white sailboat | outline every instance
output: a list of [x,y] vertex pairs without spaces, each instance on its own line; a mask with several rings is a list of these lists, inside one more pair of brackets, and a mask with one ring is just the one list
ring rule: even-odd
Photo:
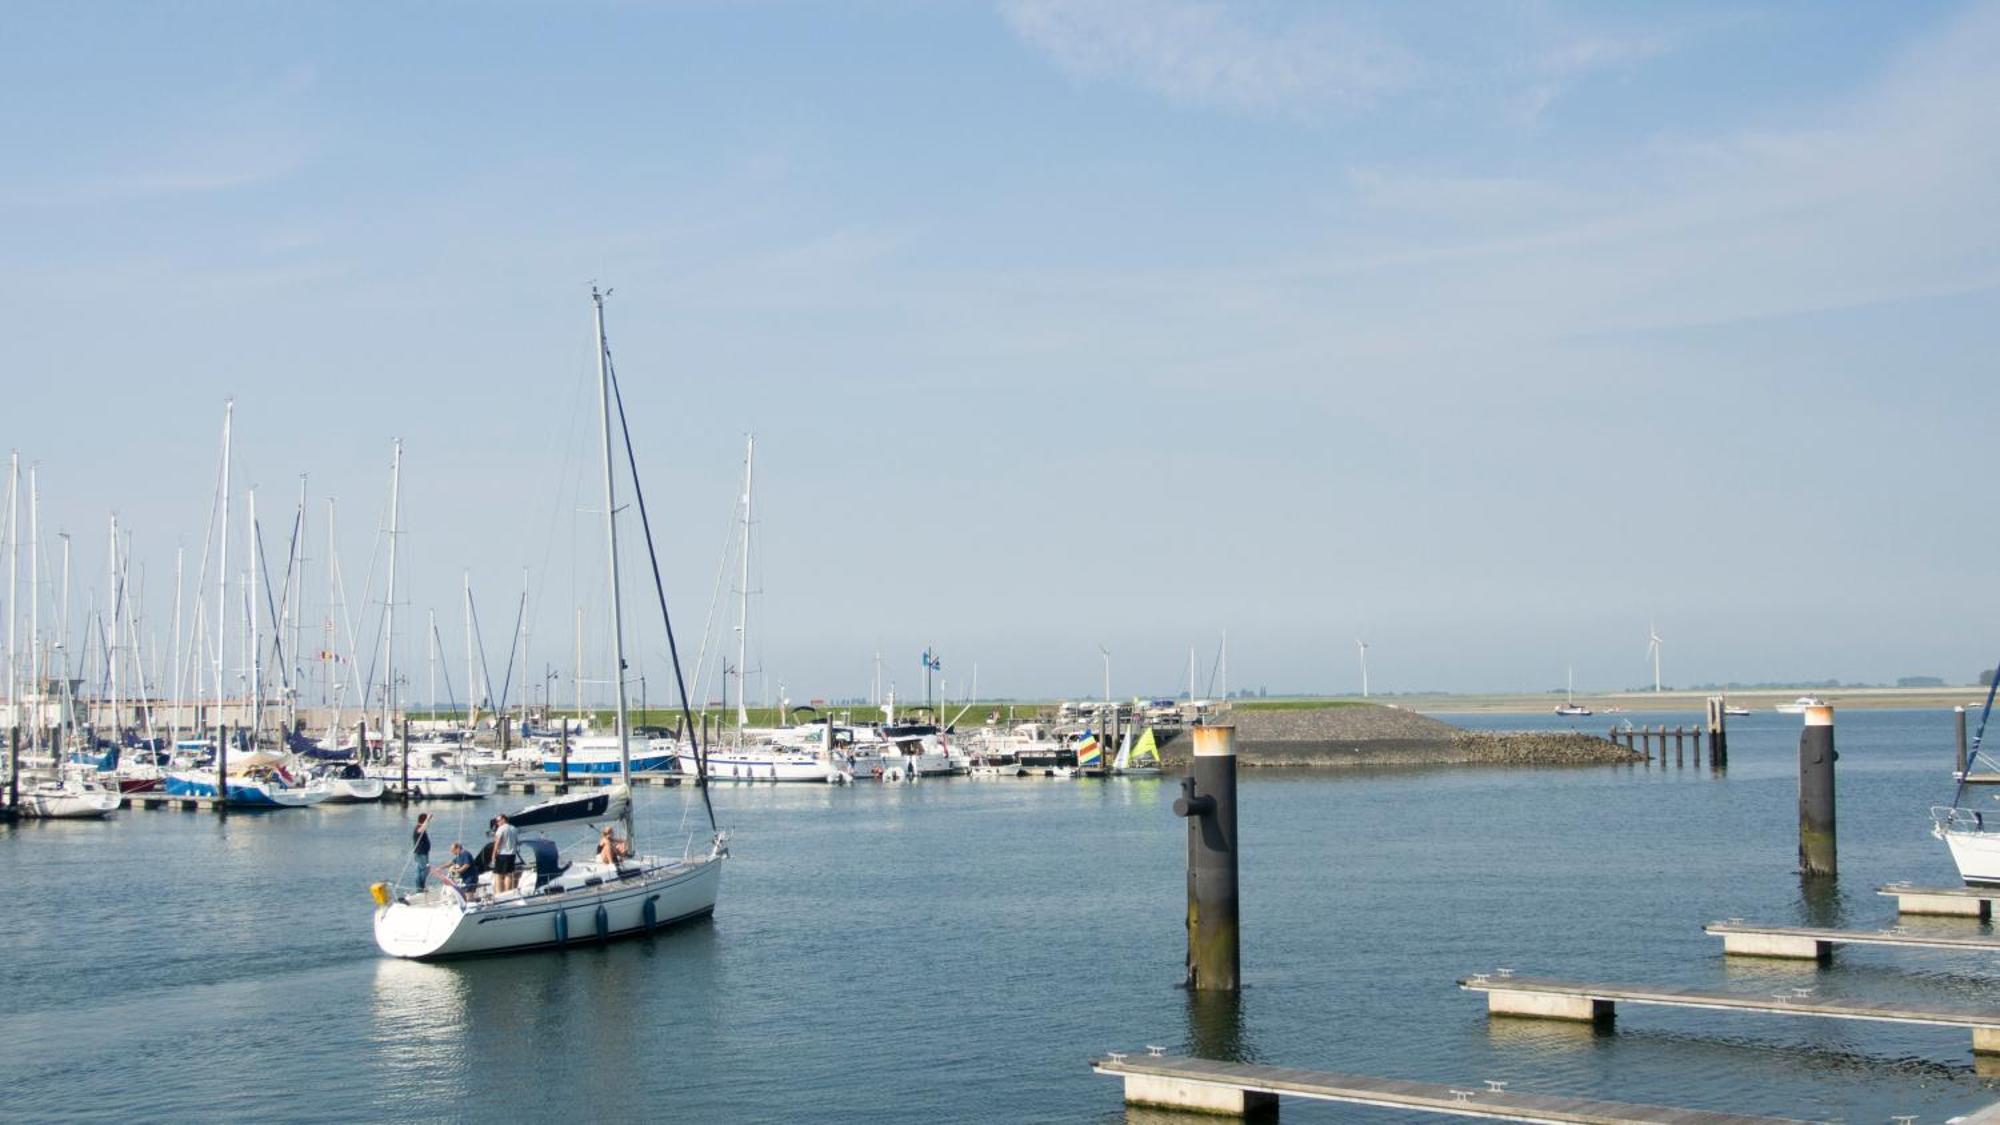
[[[523,837],[519,842],[521,868],[518,886],[497,893],[454,886],[447,878],[422,893],[398,894],[387,883],[375,883],[374,935],[380,948],[392,956],[423,959],[556,947],[589,937],[602,941],[708,915],[714,910],[726,848],[726,835],[716,830],[706,854],[677,857],[643,854],[563,861],[553,840]],[[614,669],[625,668],[618,553],[611,420],[613,392],[609,353],[604,331],[602,295],[593,288],[598,355]],[[630,752],[626,682],[623,673],[614,675],[617,735],[620,742],[621,788],[630,790]],[[629,801],[621,803],[626,841],[633,841]],[[639,514],[645,519],[644,499],[638,497]]]
[[49,819],[101,818],[115,812],[123,802],[118,791],[72,775],[60,780],[44,781],[20,792],[17,813],[23,817]]
[[1593,715],[1591,710],[1575,703],[1573,691],[1573,665],[1568,672],[1568,684],[1566,690],[1566,703],[1556,708],[1554,713],[1559,716],[1570,717],[1587,717]]
[[[709,749],[706,756],[707,775],[712,781],[830,783],[840,781],[843,772],[828,748],[778,744],[774,739],[753,737],[748,727],[747,692],[748,626],[751,572],[750,563],[755,444],[753,435],[746,437],[743,484],[741,500],[738,595],[737,656],[735,664],[736,730],[733,744]],[[692,751],[684,747],[678,758],[680,773],[694,777],[699,767]]]

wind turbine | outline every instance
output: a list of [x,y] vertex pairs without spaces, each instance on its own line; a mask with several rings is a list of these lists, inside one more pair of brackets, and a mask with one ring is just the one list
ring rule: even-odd
[[1366,659],[1366,654],[1369,646],[1365,641],[1357,638],[1356,642],[1359,654],[1362,694],[1364,699],[1369,698],[1369,689]]
[[1100,643],[1098,647],[1103,660],[1103,671],[1104,681],[1103,694],[1104,700],[1107,704],[1111,702],[1110,672],[1111,666],[1111,655],[1107,647]]
[[1655,627],[1649,622],[1649,641],[1648,652],[1653,664],[1655,683],[1655,693],[1662,692],[1661,681],[1660,664],[1662,644],[1662,638],[1658,635]]

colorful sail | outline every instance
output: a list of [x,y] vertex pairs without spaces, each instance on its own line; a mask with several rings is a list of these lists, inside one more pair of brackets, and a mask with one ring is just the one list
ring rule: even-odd
[[1152,728],[1148,727],[1144,731],[1132,753],[1130,764],[1135,767],[1149,764],[1157,766],[1161,761]]
[[1102,748],[1093,732],[1086,730],[1076,744],[1077,766],[1081,768],[1094,768],[1102,765]]

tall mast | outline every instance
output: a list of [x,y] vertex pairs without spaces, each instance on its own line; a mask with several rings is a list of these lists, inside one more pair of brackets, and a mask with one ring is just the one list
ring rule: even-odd
[[[170,693],[170,737],[175,742],[179,741],[180,730],[182,617],[184,548],[176,547],[175,588],[172,655],[172,687]],[[65,601],[62,626],[65,646],[68,638],[67,606]],[[67,680],[67,649],[65,648],[65,680]],[[67,540],[65,536],[65,554],[67,551]]]
[[253,486],[247,492],[249,531],[249,573],[246,584],[249,604],[247,615],[250,701],[251,729],[250,749],[254,751],[261,736],[262,696],[260,639],[261,617],[260,603],[262,566],[261,538],[257,521],[255,497],[256,490]]
[[19,701],[16,680],[17,669],[16,634],[16,623],[18,615],[18,506],[19,456],[17,450],[10,455],[8,493],[7,544],[8,548],[7,635],[7,696],[10,712],[10,721],[14,726],[20,724]]
[[[336,499],[330,496],[328,500],[328,595],[324,633],[325,645],[321,657],[323,675],[322,688],[322,704],[332,704],[339,698],[335,681],[337,632],[334,613],[338,597],[335,525]],[[329,715],[328,749],[337,749],[340,744],[339,715],[337,706]]]
[[746,448],[743,497],[742,502],[742,537],[740,567],[740,601],[738,633],[737,690],[737,720],[739,743],[747,724],[747,620],[750,592],[750,542],[752,515],[752,478],[754,463],[754,435],[746,435]]
[[467,729],[476,729],[479,685],[472,617],[472,597],[470,587],[469,569],[463,572],[463,600],[462,613],[467,665],[466,682],[468,694]]
[[435,618],[435,609],[428,611],[428,626],[426,635],[429,673],[429,681],[426,705],[427,712],[434,710],[436,699],[437,648],[436,643],[437,636]]
[[[393,625],[395,598],[396,552],[399,522],[399,494],[401,443],[398,437],[393,444],[391,502],[388,561],[387,598],[385,605],[383,659],[385,674],[381,733],[385,757],[389,746],[395,680],[393,662]],[[365,756],[365,745],[361,750]]]
[[[604,480],[604,510],[606,518],[609,576],[611,596],[611,621],[614,646],[613,681],[615,686],[617,735],[619,748],[621,784],[630,785],[629,736],[627,728],[627,693],[624,673],[625,665],[622,631],[622,610],[615,516],[616,510],[612,453],[609,358],[604,326],[603,294],[593,286],[592,297],[595,311],[601,408]],[[628,811],[627,837],[630,832]]]
[[218,727],[223,722],[224,693],[224,660],[227,608],[229,483],[231,439],[233,416],[233,399],[226,402],[223,444],[219,553],[217,579],[217,614],[215,652],[215,713],[209,722]]
[[74,700],[67,645],[70,634],[70,536],[66,533],[58,533],[62,546],[61,600],[59,621],[64,649],[63,672],[63,704],[60,714],[60,725],[66,728],[74,728]]
[[[31,747],[39,752],[42,721],[43,691],[41,681],[39,622],[39,497],[37,468],[32,464],[29,469],[30,575],[29,590],[30,612],[30,662],[29,695],[34,701],[33,720],[30,724],[31,732]],[[115,551],[115,517],[113,542]]]
[[575,646],[572,682],[576,716],[580,721],[583,716],[583,631],[584,611],[580,606],[575,608]]

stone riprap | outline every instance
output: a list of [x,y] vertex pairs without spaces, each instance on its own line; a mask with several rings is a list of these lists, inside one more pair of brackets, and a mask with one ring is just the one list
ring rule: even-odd
[[[1396,708],[1352,705],[1326,708],[1238,709],[1218,720],[1236,726],[1236,746],[1240,764],[1247,767],[1365,767],[1431,765],[1514,765],[1527,766],[1624,764],[1645,761],[1643,755],[1595,735],[1572,732],[1472,732],[1432,718]],[[1163,758],[1170,765],[1184,765],[1191,742],[1176,737],[1162,745]]]

